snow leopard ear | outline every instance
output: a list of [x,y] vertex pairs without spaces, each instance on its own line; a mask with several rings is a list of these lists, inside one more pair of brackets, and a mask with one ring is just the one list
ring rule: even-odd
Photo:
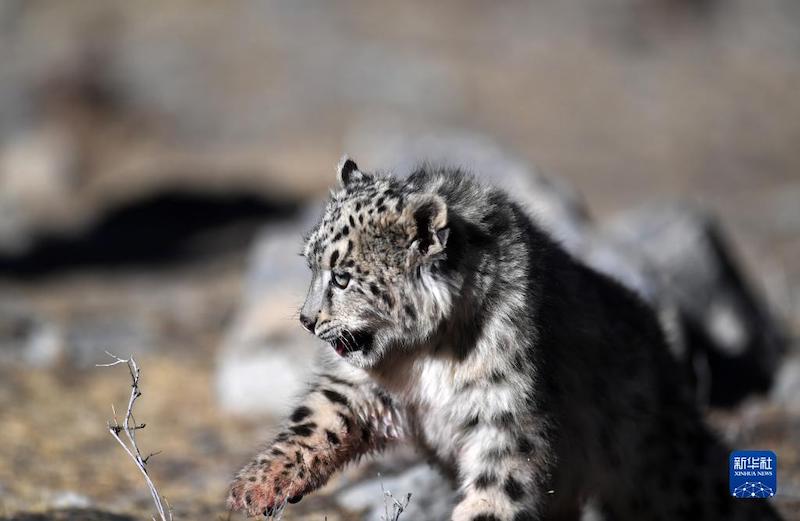
[[416,261],[428,259],[444,251],[449,233],[447,216],[448,212],[446,203],[438,194],[421,194],[408,196],[401,218],[412,241],[409,256],[409,263],[412,264]]
[[358,166],[349,156],[345,154],[341,158],[338,164],[337,171],[337,179],[340,187],[347,188],[353,184],[371,179],[370,175],[360,171]]

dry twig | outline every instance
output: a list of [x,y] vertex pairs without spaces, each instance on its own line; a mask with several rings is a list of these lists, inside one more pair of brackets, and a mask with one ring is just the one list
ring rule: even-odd
[[[385,516],[381,516],[383,521],[399,521],[400,516],[408,506],[411,500],[412,494],[408,493],[403,501],[398,501],[390,491],[385,490],[382,478],[380,481],[382,491],[384,498]],[[392,506],[391,515],[389,509],[389,504],[387,499],[391,500]]]
[[108,431],[121,446],[132,460],[143,476],[147,485],[158,514],[158,520],[155,515],[152,521],[173,521],[172,510],[166,499],[161,496],[147,471],[147,464],[150,458],[158,453],[151,453],[147,456],[143,457],[136,441],[136,431],[145,428],[145,423],[139,424],[135,421],[133,413],[135,402],[142,394],[139,388],[140,369],[133,357],[123,359],[105,351],[114,361],[107,364],[98,364],[98,367],[109,367],[121,364],[127,364],[132,382],[132,387],[125,416],[121,424],[118,420],[116,411],[112,403],[113,420],[108,422]]

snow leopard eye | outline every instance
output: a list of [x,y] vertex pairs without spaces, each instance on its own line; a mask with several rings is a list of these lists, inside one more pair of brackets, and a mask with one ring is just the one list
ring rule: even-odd
[[333,272],[332,276],[332,280],[336,286],[342,289],[346,288],[350,281],[350,276],[348,273],[340,272]]

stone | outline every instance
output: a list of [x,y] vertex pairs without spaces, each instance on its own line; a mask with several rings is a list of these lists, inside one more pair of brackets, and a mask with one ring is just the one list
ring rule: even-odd
[[68,135],[57,129],[48,127],[39,130],[22,133],[0,146],[0,253],[20,253],[26,251],[39,234],[59,226],[77,224],[77,214],[71,204],[76,160],[74,146]]
[[106,351],[123,358],[140,356],[152,351],[157,342],[156,323],[152,318],[141,314],[129,314],[117,311],[103,315],[88,313],[69,319],[64,326],[64,347],[63,358],[65,362],[74,367],[89,368],[110,361]]
[[287,227],[269,226],[256,238],[249,262],[242,302],[226,335],[219,353],[215,379],[218,402],[225,411],[241,415],[258,414],[280,416],[286,412],[307,381],[319,342],[301,328],[296,318],[309,278],[308,269],[299,254],[306,223],[315,214],[310,210],[302,220]]
[[795,352],[794,355],[786,359],[781,365],[775,378],[775,382],[771,391],[771,399],[784,407],[794,414],[800,414],[800,353]]
[[733,405],[749,394],[766,392],[772,383],[774,374],[788,345],[788,336],[783,325],[739,265],[736,253],[722,227],[712,215],[691,205],[662,203],[646,206],[622,213],[602,225],[601,237],[635,262],[641,263],[652,275],[648,278],[657,297],[676,308],[690,364],[695,368],[701,389],[710,404],[720,406]]
[[91,507],[91,501],[88,497],[73,491],[63,491],[53,495],[49,500],[49,503],[52,508],[59,509],[85,509]]
[[56,324],[46,319],[33,311],[22,306],[3,302],[0,306],[0,364],[14,364],[29,367],[48,367],[57,362],[63,354],[65,346],[61,330]]
[[456,503],[456,495],[454,490],[446,479],[435,470],[425,463],[420,463],[393,474],[385,474],[359,482],[339,492],[336,497],[339,506],[349,511],[363,512],[363,521],[378,521],[393,520],[393,499],[404,504],[408,493],[412,496],[398,520],[447,519]]

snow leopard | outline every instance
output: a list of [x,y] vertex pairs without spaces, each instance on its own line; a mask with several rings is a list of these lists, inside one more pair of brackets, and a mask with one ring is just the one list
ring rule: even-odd
[[684,374],[668,351],[664,333],[652,309],[633,292],[573,258],[508,194],[454,168],[424,166],[407,178],[363,170],[346,155],[337,168],[338,187],[332,191],[319,222],[305,238],[303,252],[311,273],[310,287],[299,316],[302,327],[324,342],[319,367],[306,392],[270,443],[234,478],[227,500],[230,509],[268,517],[325,484],[336,471],[363,457],[401,443],[412,443],[457,486],[459,496],[450,521],[578,520],[587,503],[609,520],[737,520],[780,519],[768,502],[732,499],[727,487],[728,451],[704,423]]

